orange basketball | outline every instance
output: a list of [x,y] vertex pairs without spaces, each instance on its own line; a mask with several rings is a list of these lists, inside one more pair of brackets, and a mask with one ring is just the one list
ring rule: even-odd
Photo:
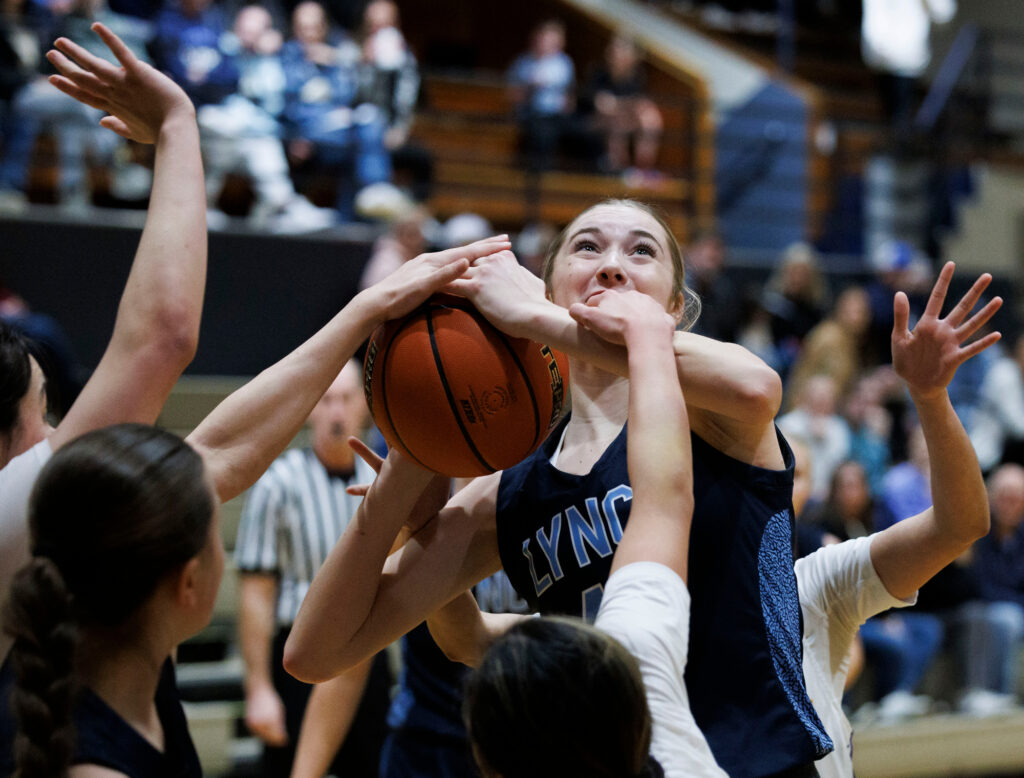
[[533,341],[506,336],[487,322],[467,300],[449,295],[436,295],[408,316],[381,324],[370,338],[364,364],[364,391],[374,419],[389,445],[395,447],[428,469],[450,476],[478,476],[511,467],[536,449],[563,413],[568,364],[564,355]]

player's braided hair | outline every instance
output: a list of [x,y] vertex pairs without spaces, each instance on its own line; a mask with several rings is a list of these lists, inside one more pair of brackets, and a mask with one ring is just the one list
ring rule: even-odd
[[14,640],[10,656],[15,673],[12,701],[17,724],[15,760],[17,778],[57,778],[64,775],[74,752],[73,712],[76,693],[76,645],[92,636],[121,634],[164,579],[200,553],[208,542],[214,504],[199,454],[178,437],[147,425],[123,424],[88,433],[60,448],[39,474],[30,500],[29,519],[33,559],[16,574],[4,615],[4,629]]
[[73,600],[58,569],[50,559],[39,557],[24,566],[15,576],[4,616],[5,629],[16,641],[10,657],[18,680],[12,689],[11,704],[18,728],[14,744],[15,778],[53,778],[64,775],[71,758],[74,744],[74,728],[71,715],[77,688],[74,670],[75,649],[78,637],[77,621],[73,612]]

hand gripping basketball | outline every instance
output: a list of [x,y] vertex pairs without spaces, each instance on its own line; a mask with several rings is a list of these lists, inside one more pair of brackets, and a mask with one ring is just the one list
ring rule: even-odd
[[395,447],[425,468],[450,476],[477,476],[507,468],[529,455],[543,440],[562,414],[569,366],[564,356],[533,341],[508,337],[493,327],[467,300],[449,295],[435,295],[407,316],[381,325],[371,336],[364,365],[364,390],[375,421],[390,446]]

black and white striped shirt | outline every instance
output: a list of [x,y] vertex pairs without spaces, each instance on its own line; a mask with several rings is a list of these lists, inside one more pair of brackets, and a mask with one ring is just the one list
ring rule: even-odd
[[311,449],[292,449],[280,456],[252,488],[247,496],[242,512],[235,551],[235,561],[239,571],[277,575],[279,581],[277,609],[277,626],[291,626],[314,576],[353,516],[361,499],[347,494],[345,490],[348,485],[370,483],[376,474],[357,456],[355,474],[348,480],[330,475]]

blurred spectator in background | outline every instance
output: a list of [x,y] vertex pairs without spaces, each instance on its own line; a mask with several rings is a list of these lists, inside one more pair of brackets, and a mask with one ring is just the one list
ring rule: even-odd
[[549,20],[542,23],[533,31],[529,50],[514,61],[507,75],[512,100],[514,104],[522,135],[521,141],[528,166],[535,171],[548,169],[552,166],[560,141],[571,129],[572,114],[575,108],[575,66],[565,51],[565,25],[559,20]]
[[293,39],[285,43],[282,54],[286,77],[286,116],[289,127],[289,154],[298,164],[315,161],[339,172],[336,207],[343,220],[352,220],[355,197],[359,189],[371,184],[389,181],[391,177],[391,161],[384,144],[385,123],[382,111],[372,103],[358,103],[360,49],[347,35],[331,30],[324,7],[313,0],[307,0],[296,6],[292,17]]
[[875,276],[866,286],[872,312],[870,329],[871,351],[881,363],[891,362],[891,350],[890,341],[893,325],[893,297],[898,290],[907,294],[910,305],[910,323],[915,323],[924,311],[933,274],[927,261],[906,241],[891,240],[881,244],[870,254],[870,262]]
[[647,85],[640,52],[633,40],[623,35],[615,35],[606,49],[604,62],[593,71],[583,93],[585,112],[592,112],[593,120],[606,141],[605,156],[602,161],[602,167],[609,172],[626,174],[627,183],[641,184],[661,178],[656,169],[663,126],[661,113],[656,105],[647,95]]
[[782,374],[787,363],[788,355],[784,358],[782,352],[776,346],[772,333],[772,316],[764,306],[764,299],[759,289],[747,288],[739,299],[740,305],[735,342],[755,354],[773,369]]
[[825,375],[817,375],[809,378],[804,384],[794,409],[778,419],[778,426],[786,436],[798,437],[806,443],[814,463],[811,486],[811,499],[822,501],[827,495],[833,473],[840,463],[848,458],[850,450],[850,432],[845,421],[836,414],[837,402],[836,384],[834,379]]
[[[59,205],[75,210],[84,210],[92,204],[93,191],[88,160],[110,167],[115,161],[115,153],[125,142],[116,135],[102,128],[98,122],[105,112],[74,100],[54,87],[41,75],[19,91],[14,110],[27,117],[33,127],[52,132],[56,139],[59,159],[57,188]],[[107,6],[105,0],[76,0],[68,5],[51,32],[55,37],[64,36],[77,42],[95,56],[119,64],[89,27],[99,20],[116,33],[140,60],[147,61],[146,45],[152,34],[152,27],[142,20],[114,13]],[[143,183],[143,189],[148,189],[148,178]]]
[[814,466],[809,448],[802,438],[788,434],[787,440],[793,452],[794,464],[793,507],[795,521],[794,530],[794,559],[806,556],[824,545],[837,542],[838,538],[826,532],[822,526],[814,520],[815,511],[819,504],[810,500]]
[[220,36],[218,50],[238,73],[237,91],[214,103],[205,104],[198,109],[197,118],[200,127],[209,207],[214,210],[228,173],[241,172],[247,175],[252,184],[256,202],[250,213],[250,222],[255,226],[279,233],[300,232],[325,228],[334,224],[338,217],[332,210],[317,208],[295,190],[284,151],[278,119],[284,108],[285,79],[279,56],[283,41],[281,33],[274,28],[270,13],[260,5],[247,5],[238,10],[232,32]]
[[971,439],[983,471],[987,472],[1002,462],[1024,463],[1024,333],[1018,335],[1012,346],[1012,353],[1008,354],[1003,350],[997,351],[997,358],[989,367],[981,382],[977,405],[971,417],[969,427]]
[[919,424],[915,420],[907,434],[908,458],[890,469],[882,480],[882,497],[891,513],[897,520],[920,513],[932,504],[930,482],[929,456],[923,433]]
[[426,149],[409,141],[419,93],[420,79],[418,64],[401,31],[398,7],[394,0],[373,0],[365,8],[362,27],[362,62],[360,70],[360,101],[376,105],[382,113],[386,127],[384,145],[391,155],[396,177],[406,173],[409,178],[409,188],[415,200],[423,202],[429,198],[433,174],[432,156]]
[[735,285],[723,271],[726,264],[726,247],[720,234],[711,230],[698,233],[686,252],[689,267],[687,277],[688,284],[702,301],[701,314],[691,331],[726,342],[732,342],[736,339],[738,320],[736,308],[737,292]]
[[932,702],[930,697],[914,693],[941,647],[945,631],[942,620],[933,614],[912,610],[905,609],[868,619],[860,628],[860,636],[864,649],[866,664],[873,669],[874,682],[874,698],[877,702],[877,709],[872,705],[872,712],[880,723],[893,723],[924,714],[930,710]]
[[418,66],[399,27],[399,15],[397,5],[391,0],[372,0],[364,10],[362,53],[362,98],[383,110],[387,127],[384,144],[390,149],[398,148],[408,140],[420,84]]
[[374,242],[371,256],[364,268],[359,283],[359,289],[366,289],[386,277],[403,264],[424,252],[427,247],[426,229],[431,219],[429,212],[423,207],[410,204],[405,211],[392,222],[388,231]]
[[33,311],[26,301],[4,284],[0,278],[0,319],[28,337],[35,351],[33,355],[45,374],[47,382],[46,394],[49,410],[59,420],[73,404],[84,383],[83,369],[77,359],[70,339],[59,323],[48,314]]
[[[311,686],[287,675],[282,665],[284,643],[314,575],[354,515],[361,499],[346,492],[346,486],[370,483],[375,474],[348,445],[348,438],[365,434],[368,418],[359,363],[349,362],[310,414],[312,447],[291,449],[279,457],[248,493],[239,526],[235,557],[240,579],[239,635],[245,667],[246,725],[263,743],[262,776],[289,776]],[[375,776],[384,735],[389,683],[383,655],[361,665],[361,686],[368,686],[358,713],[351,738],[335,760],[333,772],[359,778]]]
[[[785,380],[790,365],[797,358],[804,337],[823,317],[827,308],[829,295],[826,281],[822,273],[817,254],[811,246],[805,243],[796,243],[789,246],[783,253],[781,261],[765,284],[762,304],[771,317],[771,326],[773,339],[783,361],[780,372]],[[891,294],[889,300],[891,308]]]
[[971,551],[971,569],[979,599],[962,606],[961,614],[964,631],[962,647],[966,691],[960,702],[962,711],[975,715],[983,715],[1004,711],[1016,702],[1021,641],[1024,636],[1024,468],[1014,463],[998,467],[988,480],[992,526],[989,535],[975,543]]
[[871,373],[861,377],[855,384],[843,405],[843,416],[851,431],[850,457],[861,465],[864,470],[871,495],[880,495],[883,479],[890,465],[890,440],[893,424],[892,416],[882,403],[884,394],[886,368],[879,368]]
[[32,12],[37,7],[23,0],[1,0],[0,5],[0,211],[19,211],[26,205],[25,191],[32,148],[37,133],[35,120],[15,108],[17,97],[39,74],[43,61],[42,51],[44,30],[42,14]]
[[518,235],[514,245],[514,251],[519,262],[537,276],[541,276],[544,260],[548,249],[557,234],[557,229],[549,223],[536,221],[526,224]]
[[929,37],[932,23],[943,24],[948,22],[956,15],[957,0],[863,0],[862,33],[862,55],[866,64],[876,70],[880,97],[884,113],[891,123],[897,143],[908,139],[916,102],[915,87],[917,79],[923,75],[931,58]]
[[489,221],[481,215],[471,212],[464,212],[451,216],[442,226],[436,239],[441,249],[445,249],[465,245],[483,239],[495,233]]
[[835,379],[838,396],[843,397],[851,390],[854,381],[865,367],[873,362],[867,353],[868,339],[868,330],[871,320],[869,298],[861,287],[849,287],[840,294],[830,315],[811,329],[804,338],[796,361],[790,369],[787,384],[787,390],[790,401],[801,392],[803,384],[813,375],[827,375]]
[[841,541],[869,535],[881,528],[894,524],[894,518],[884,503],[873,498],[865,471],[859,462],[849,459],[840,463],[833,473],[828,492],[824,501],[809,509],[806,521],[818,526],[825,532]]
[[170,0],[156,17],[153,48],[156,65],[169,74],[181,85],[198,109],[203,106],[219,104],[237,90],[239,78],[237,62],[222,50],[222,39],[228,29],[223,10],[211,0]]

